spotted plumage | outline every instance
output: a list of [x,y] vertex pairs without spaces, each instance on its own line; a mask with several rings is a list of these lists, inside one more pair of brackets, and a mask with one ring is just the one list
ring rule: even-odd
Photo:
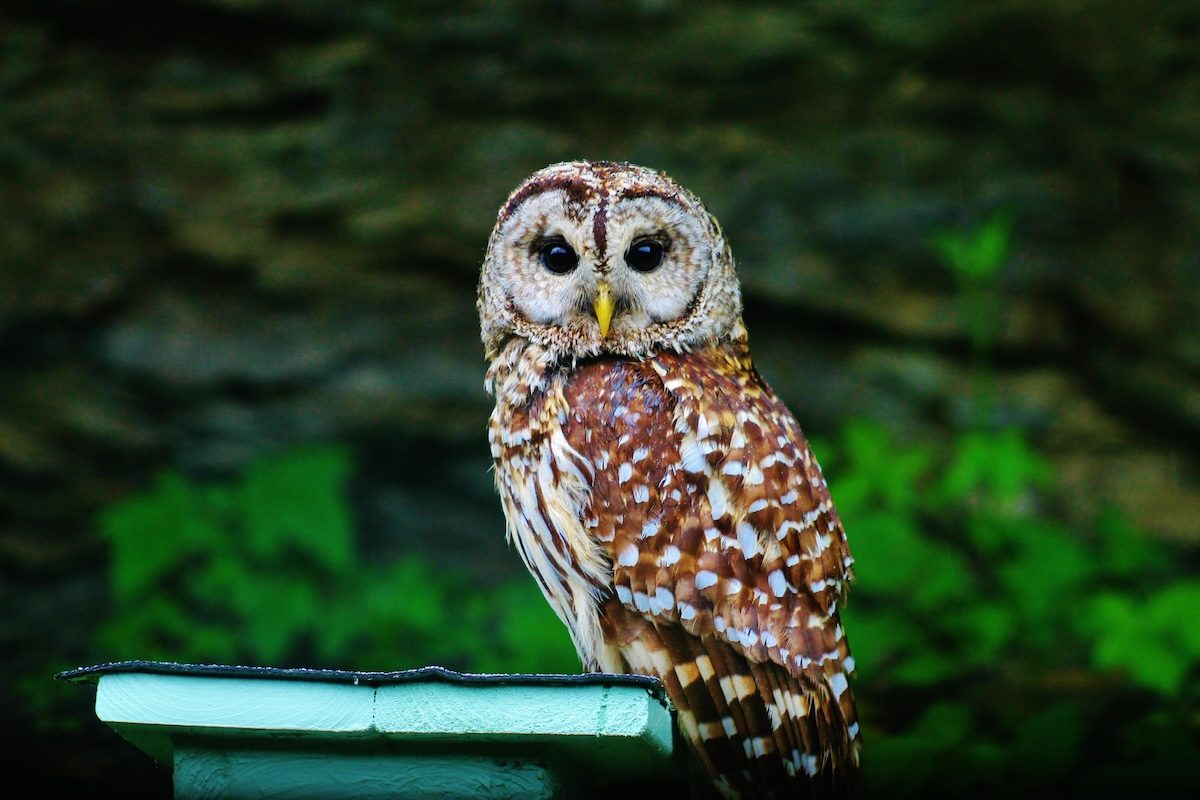
[[716,222],[695,197],[660,173],[626,164],[576,162],[548,167],[517,188],[501,210],[483,267],[479,301],[483,338],[490,361],[486,384],[497,400],[488,432],[510,539],[569,631],[586,669],[657,675],[678,711],[679,724],[706,773],[720,791],[730,797],[831,796],[845,792],[857,767],[860,736],[849,679],[855,665],[837,611],[852,576],[847,540],[819,468],[796,421],[752,366],[731,253]]

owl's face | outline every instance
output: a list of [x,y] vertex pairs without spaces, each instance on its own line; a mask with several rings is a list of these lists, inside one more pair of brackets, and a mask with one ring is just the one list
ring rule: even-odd
[[508,197],[493,231],[481,275],[479,305],[485,345],[493,353],[512,335],[521,336],[567,357],[609,353],[640,355],[661,348],[683,350],[728,336],[740,321],[740,298],[731,258],[720,229],[698,199],[663,174],[642,167],[606,162],[578,162],[553,165],[536,173]]

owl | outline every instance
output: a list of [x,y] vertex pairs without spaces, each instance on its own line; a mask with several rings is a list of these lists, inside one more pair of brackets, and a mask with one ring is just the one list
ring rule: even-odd
[[571,637],[585,670],[652,675],[663,683],[702,772],[724,797],[825,797],[845,794],[857,771],[861,735],[848,679],[855,667],[837,610],[853,575],[846,537],[818,464],[794,418],[752,364],[732,254],[718,223],[695,196],[661,172],[625,163],[580,162],[549,165],[517,188],[500,209],[481,271],[478,306],[488,367],[485,385],[496,401],[487,429],[508,536]]

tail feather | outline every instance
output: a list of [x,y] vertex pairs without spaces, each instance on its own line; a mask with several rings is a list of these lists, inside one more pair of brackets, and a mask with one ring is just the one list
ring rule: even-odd
[[831,798],[848,796],[851,778],[857,759],[857,742],[848,732],[846,714],[831,690],[819,679],[793,675],[778,663],[750,661],[723,640],[710,636],[698,637],[674,625],[657,626],[640,618],[630,628],[620,649],[631,670],[659,677],[678,713],[680,727],[696,755],[698,763],[721,793],[730,798]]

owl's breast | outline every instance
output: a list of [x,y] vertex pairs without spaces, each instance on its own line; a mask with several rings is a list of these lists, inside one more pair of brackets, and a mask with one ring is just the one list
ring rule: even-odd
[[495,464],[495,477],[507,523],[508,536],[554,610],[568,628],[583,662],[591,667],[612,666],[606,659],[598,619],[598,605],[609,593],[612,577],[610,560],[585,527],[597,465],[568,441],[563,427],[575,414],[563,392],[569,378],[561,374],[550,377],[545,390],[518,407],[498,402],[488,427]]

